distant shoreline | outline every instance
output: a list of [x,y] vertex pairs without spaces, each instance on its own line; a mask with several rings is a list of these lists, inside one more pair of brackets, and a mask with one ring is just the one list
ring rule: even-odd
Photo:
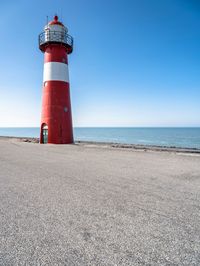
[[[186,148],[171,146],[148,145],[132,144],[127,144],[110,142],[106,142],[88,141],[75,141],[75,143],[73,144],[80,145],[90,147],[97,147],[110,148],[127,149],[134,150],[147,151],[166,152],[185,153],[199,154],[200,156],[200,149],[196,148]],[[22,142],[31,143],[39,143],[39,138],[29,137],[24,137],[4,136],[0,136],[0,140],[14,140]]]

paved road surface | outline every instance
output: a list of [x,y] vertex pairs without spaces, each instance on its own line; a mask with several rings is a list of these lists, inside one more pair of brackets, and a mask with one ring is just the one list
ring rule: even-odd
[[162,152],[148,152],[80,145],[59,146],[24,143],[13,140],[0,139],[0,265],[99,265],[200,265],[200,155],[177,154]]

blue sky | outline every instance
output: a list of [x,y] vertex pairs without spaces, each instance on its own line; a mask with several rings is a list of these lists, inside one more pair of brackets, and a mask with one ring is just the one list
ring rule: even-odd
[[0,126],[40,126],[40,120],[42,88],[43,55],[38,48],[38,35],[43,29],[48,14],[50,20],[56,12],[65,25],[69,28],[69,32],[74,38],[75,45],[73,54],[69,56],[69,61],[71,96],[74,126],[200,126],[200,0],[72,0],[41,1],[9,0],[0,2],[1,17],[0,22],[0,34],[1,38],[0,47]]

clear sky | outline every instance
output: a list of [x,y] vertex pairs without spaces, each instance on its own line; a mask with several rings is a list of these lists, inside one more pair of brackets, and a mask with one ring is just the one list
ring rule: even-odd
[[200,0],[54,0],[36,0],[32,1],[22,0],[0,1],[1,18],[0,25],[0,126],[40,126],[41,99],[42,93],[43,55],[38,48],[38,35],[43,29],[48,14],[50,20],[56,12],[65,25],[69,28],[69,32],[74,38],[75,45],[73,54],[69,55],[69,63],[72,109],[74,126],[200,126]]

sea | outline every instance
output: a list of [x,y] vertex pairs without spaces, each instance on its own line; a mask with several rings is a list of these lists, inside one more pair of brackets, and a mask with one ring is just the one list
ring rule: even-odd
[[[106,142],[110,143],[133,144],[152,145],[170,147],[195,148],[200,149],[200,127],[174,128],[176,127],[170,128],[146,127],[137,127],[133,128],[123,127],[74,127],[74,137],[75,141],[83,141]],[[0,136],[28,137],[39,137],[40,128],[33,128],[27,127],[25,128],[0,128]]]

